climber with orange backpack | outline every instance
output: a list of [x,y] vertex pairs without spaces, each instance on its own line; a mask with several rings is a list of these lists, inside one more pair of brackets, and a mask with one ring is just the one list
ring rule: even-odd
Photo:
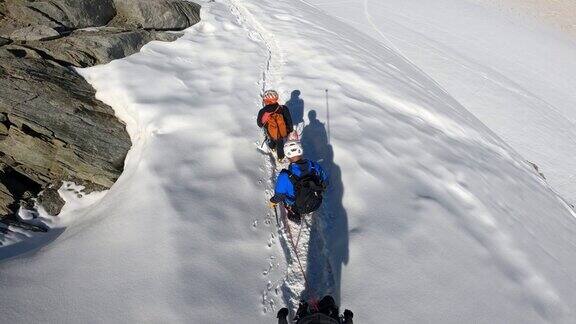
[[286,106],[278,104],[279,96],[276,90],[266,90],[262,96],[262,100],[264,107],[258,112],[257,125],[265,130],[267,144],[271,150],[276,150],[278,160],[282,160],[284,157],[284,151],[283,149],[284,143],[293,129],[292,119],[288,108]]

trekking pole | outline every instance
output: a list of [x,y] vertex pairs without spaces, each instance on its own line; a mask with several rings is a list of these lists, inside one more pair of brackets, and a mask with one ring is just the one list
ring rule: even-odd
[[[303,226],[304,225],[300,226],[297,237],[295,245],[298,246],[302,230]],[[304,222],[307,226],[307,223],[305,219],[304,218]]]
[[262,142],[260,146],[260,150],[263,151],[264,149],[264,145],[266,141],[265,136],[263,140],[262,141]]
[[326,108],[327,127],[327,134],[328,144],[330,144],[330,117],[329,106],[329,102],[328,89],[325,89]]
[[279,219],[277,209],[275,204],[274,208],[274,212],[276,219],[278,229],[280,229]]

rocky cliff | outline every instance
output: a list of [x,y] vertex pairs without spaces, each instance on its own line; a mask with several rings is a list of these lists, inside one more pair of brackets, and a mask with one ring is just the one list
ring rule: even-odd
[[73,181],[86,186],[89,190],[109,188],[121,174],[126,154],[130,147],[130,141],[123,124],[115,118],[113,110],[95,98],[95,91],[73,68],[100,64],[135,53],[150,40],[172,40],[180,35],[167,31],[181,30],[199,22],[200,5],[186,1],[172,0],[0,0],[0,218],[7,222],[22,204],[31,207],[36,200],[51,214],[58,214],[63,204],[56,191],[63,181]]

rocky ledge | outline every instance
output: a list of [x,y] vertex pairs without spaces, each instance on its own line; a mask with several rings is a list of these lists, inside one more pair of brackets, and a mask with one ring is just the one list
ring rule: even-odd
[[200,6],[192,2],[175,0],[0,0],[0,219],[7,224],[14,221],[14,216],[20,206],[31,208],[36,202],[53,215],[57,215],[64,203],[56,191],[65,180],[86,186],[88,191],[109,188],[123,171],[124,160],[131,144],[124,125],[115,117],[113,109],[95,98],[95,90],[72,68],[91,66],[108,62],[134,53],[151,40],[172,41],[180,35],[173,32],[189,27],[199,21]]

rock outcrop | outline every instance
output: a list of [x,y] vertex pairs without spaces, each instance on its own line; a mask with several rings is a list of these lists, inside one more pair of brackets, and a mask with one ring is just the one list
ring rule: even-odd
[[7,215],[11,213],[12,211],[10,207],[13,206],[15,202],[14,198],[12,194],[4,184],[0,183],[0,201],[2,201],[2,204],[0,204],[0,213],[3,215]]
[[53,215],[58,214],[64,203],[56,191],[63,181],[73,181],[92,190],[109,188],[122,173],[125,157],[131,144],[124,125],[116,119],[112,108],[95,99],[95,91],[71,66],[86,67],[109,62],[135,53],[144,45],[153,40],[171,41],[180,35],[166,31],[181,30],[199,22],[200,5],[183,0],[0,0],[0,216],[13,215],[22,204],[28,207],[36,201]]
[[18,29],[14,31],[10,34],[10,38],[15,41],[24,41],[22,42],[33,41],[48,40],[58,38],[61,36],[55,29],[47,26],[37,25],[39,26],[31,26]]
[[128,56],[137,52],[144,45],[153,40],[175,40],[180,35],[154,31],[138,30],[128,30],[112,27],[102,27],[88,30],[79,30],[72,32],[69,36],[50,41],[36,42],[27,42],[22,48],[31,50],[37,53],[41,56],[65,64],[70,64],[79,67],[86,67],[110,62],[112,60]]
[[198,4],[176,0],[142,0],[138,1],[130,0],[115,0],[117,14],[110,25],[128,28],[136,28],[160,30],[180,30],[186,28],[191,25],[200,20],[199,12],[201,7]]
[[9,31],[15,30],[27,26],[38,26],[38,25],[51,27],[63,32],[67,30],[106,25],[116,14],[115,6],[113,0],[40,0],[33,1],[19,0],[6,0],[2,14],[6,17],[0,23],[0,28]]
[[39,1],[7,0],[4,7],[0,7],[0,46],[10,44],[0,52],[0,57],[41,58],[52,60],[62,65],[71,65],[79,67],[85,67],[104,63],[133,54],[145,44],[153,40],[172,41],[180,35],[165,31],[182,30],[200,21],[200,6],[196,3],[180,0],[59,0]]
[[114,112],[110,107],[95,99],[95,91],[80,75],[70,69],[46,60],[9,58],[0,60],[0,112],[4,121],[0,127],[0,151],[5,155],[0,158],[4,163],[38,183],[46,185],[57,179],[69,179],[76,178],[89,181],[104,187],[110,187],[122,171],[124,158],[130,146],[130,141],[123,124],[115,118]]

